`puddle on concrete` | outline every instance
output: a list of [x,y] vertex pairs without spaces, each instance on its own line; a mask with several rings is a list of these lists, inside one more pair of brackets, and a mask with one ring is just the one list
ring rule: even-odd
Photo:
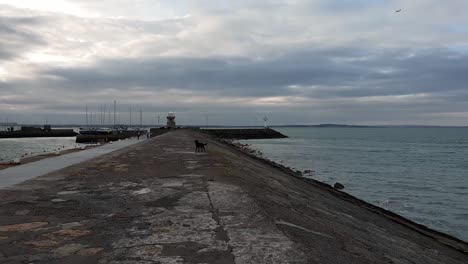
[[58,192],[57,195],[70,195],[80,193],[79,191],[61,191],[63,192]]
[[178,151],[173,153],[181,154],[185,154],[200,155],[205,155],[207,154],[202,152],[186,151]]
[[157,200],[145,203],[145,206],[150,207],[161,207],[168,208],[176,206],[179,200],[179,199],[183,197],[183,194],[181,193],[177,193],[172,195],[171,195],[161,198]]
[[196,178],[200,178],[205,176],[202,175],[196,174],[183,174],[185,175],[180,175],[180,177]]
[[15,212],[15,215],[20,216],[24,216],[29,214],[30,212],[30,210],[19,210]]
[[161,186],[163,187],[168,188],[178,187],[182,187],[184,183],[184,182],[179,181],[177,182],[171,182],[165,183]]
[[79,222],[71,222],[69,223],[59,224],[59,226],[65,229],[68,229],[82,226],[83,224]]
[[119,172],[128,172],[128,164],[120,164],[122,165],[115,166],[114,171]]
[[203,166],[197,165],[190,165],[186,166],[186,168],[191,170],[196,169],[201,167]]
[[136,191],[133,192],[134,195],[142,195],[150,193],[152,190],[148,188],[146,188]]
[[139,184],[132,182],[120,182],[120,186],[125,187],[137,187]]

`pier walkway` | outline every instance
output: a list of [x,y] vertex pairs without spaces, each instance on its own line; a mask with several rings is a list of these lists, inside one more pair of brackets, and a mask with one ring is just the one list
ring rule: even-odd
[[[468,246],[461,241],[406,223],[370,209],[351,199],[344,199],[334,191],[287,174],[268,164],[250,157],[235,149],[212,140],[208,136],[188,130],[178,130],[96,158],[92,160],[59,170],[0,191],[0,263],[113,263],[117,264],[138,263],[286,263],[386,263],[457,264],[468,263]],[[194,154],[194,139],[208,141],[207,152]]]
[[72,153],[44,159],[39,161],[5,169],[0,171],[0,189],[9,187],[22,182],[63,168],[86,161],[134,144],[141,142],[135,138],[130,138],[128,139],[114,142],[98,147]]

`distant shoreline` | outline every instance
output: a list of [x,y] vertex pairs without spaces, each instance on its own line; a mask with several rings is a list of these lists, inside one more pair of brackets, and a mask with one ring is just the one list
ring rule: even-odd
[[418,125],[355,125],[335,124],[321,124],[317,125],[292,125],[270,126],[273,127],[302,127],[321,128],[468,128],[468,126],[440,126]]

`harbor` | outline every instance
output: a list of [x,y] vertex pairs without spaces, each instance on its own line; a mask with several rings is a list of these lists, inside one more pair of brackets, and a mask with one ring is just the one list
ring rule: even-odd
[[[250,128],[246,129],[230,128],[208,128],[202,129],[198,126],[177,126],[175,112],[168,112],[166,119],[166,125],[159,125],[160,121],[158,115],[158,124],[154,126],[143,125],[143,113],[140,109],[140,121],[139,125],[132,125],[132,112],[130,109],[128,124],[118,124],[119,119],[117,113],[117,102],[114,100],[114,115],[106,111],[107,107],[101,107],[101,111],[99,115],[95,113],[88,113],[88,106],[85,111],[86,124],[83,126],[71,125],[72,128],[53,128],[52,125],[22,125],[12,122],[4,123],[0,123],[0,139],[16,139],[14,138],[26,139],[23,145],[17,146],[10,146],[12,153],[0,153],[0,169],[21,164],[32,160],[36,160],[52,154],[59,155],[63,152],[83,150],[87,147],[125,140],[133,138],[148,138],[158,136],[176,128],[183,128],[197,130],[215,136],[213,137],[228,139],[251,139],[286,138],[287,136],[266,127],[262,128]],[[62,140],[63,144],[54,144],[53,141],[59,138],[74,138],[74,145],[66,139]],[[45,143],[42,147],[37,145],[41,138],[50,138],[51,144]],[[15,154],[20,148],[20,152]],[[112,125],[112,117],[114,121]]]
[[20,138],[43,137],[73,137],[79,135],[72,129],[52,129],[52,125],[36,126],[28,126],[20,125],[17,123],[0,123],[0,138]]
[[[143,112],[140,108],[140,120],[139,125],[132,124],[132,112],[130,107],[128,124],[120,124],[120,113],[117,115],[117,102],[114,100],[114,109],[113,118],[111,115],[111,110],[107,111],[107,106],[101,106],[99,113],[88,112],[88,107],[86,106],[84,114],[85,118],[85,124],[81,126],[74,124],[69,125],[64,128],[55,128],[53,125],[47,124],[47,119],[45,125],[26,125],[15,122],[1,122],[0,129],[0,147],[3,151],[0,154],[0,169],[2,169],[42,159],[52,155],[59,155],[74,151],[79,151],[93,146],[135,138],[145,137],[149,138],[151,129],[154,136],[164,133],[166,128],[171,129],[173,123],[175,129],[175,115],[171,112],[167,114],[168,126],[159,126],[159,119],[157,129],[152,129],[154,126],[143,126]],[[69,139],[73,138],[73,142]]]
[[[0,262],[5,263],[445,263],[466,263],[468,259],[468,246],[465,242],[417,224],[400,216],[364,202],[327,185],[300,177],[287,169],[248,154],[205,133],[188,129],[178,129],[128,146],[89,160],[75,164],[0,190],[1,203],[0,208]],[[206,152],[194,152],[194,139],[208,143]]]

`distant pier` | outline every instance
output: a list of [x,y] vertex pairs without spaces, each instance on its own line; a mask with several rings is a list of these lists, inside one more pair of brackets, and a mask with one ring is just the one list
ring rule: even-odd
[[287,136],[282,134],[279,132],[270,128],[238,128],[240,129],[232,128],[221,128],[219,129],[201,129],[200,131],[211,135],[218,138],[231,139],[272,139],[287,138]]

